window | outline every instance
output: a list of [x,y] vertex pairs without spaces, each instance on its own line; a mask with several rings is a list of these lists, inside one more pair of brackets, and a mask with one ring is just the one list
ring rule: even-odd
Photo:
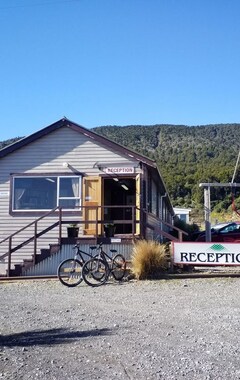
[[73,176],[75,177],[67,176],[58,177],[56,176],[43,176],[45,177],[37,176],[13,176],[13,190],[12,207],[13,211],[30,210],[50,210],[58,206],[68,209],[73,209],[76,207],[80,206],[81,196],[81,177]]
[[187,214],[179,214],[177,215],[179,219],[185,222],[187,222]]
[[158,209],[157,205],[158,206],[157,202],[158,196],[158,192],[156,183],[152,180],[152,184],[151,188],[152,192],[151,197],[152,198],[151,201],[151,212],[155,215],[159,214],[158,213]]

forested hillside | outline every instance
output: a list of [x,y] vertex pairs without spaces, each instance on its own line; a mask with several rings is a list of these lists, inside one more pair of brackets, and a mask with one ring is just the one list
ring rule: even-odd
[[[151,158],[155,159],[165,182],[173,203],[176,206],[196,207],[203,206],[203,190],[199,187],[199,183],[204,182],[231,182],[235,167],[240,146],[240,124],[222,124],[220,125],[190,126],[191,127],[179,125],[127,126],[122,127],[114,126],[109,126],[94,128],[94,131]],[[212,209],[214,207],[217,212],[228,208],[231,204],[231,188],[217,188],[211,190]],[[240,166],[235,179],[236,182],[240,182]],[[238,193],[236,193],[236,201],[237,203]]]
[[[91,129],[97,133],[111,139],[140,153],[156,160],[163,178],[165,182],[174,206],[179,206],[203,208],[203,190],[199,187],[199,183],[204,182],[231,182],[233,175],[240,147],[240,124],[221,124],[219,125],[191,126],[177,125],[162,125],[144,126],[138,125],[119,127],[121,126],[104,126]],[[217,188],[211,190],[212,209],[216,211],[226,210],[231,204],[231,188]],[[12,138],[14,139],[0,142],[0,149],[18,140],[20,138]],[[240,207],[240,190],[236,189],[235,197],[236,203]],[[235,181],[240,183],[240,163],[236,174]]]
[[3,141],[0,141],[0,149],[2,149],[7,146],[12,144],[22,138],[23,137],[17,137]]

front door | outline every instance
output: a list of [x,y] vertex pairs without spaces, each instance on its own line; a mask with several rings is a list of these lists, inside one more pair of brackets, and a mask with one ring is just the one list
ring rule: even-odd
[[102,195],[101,194],[101,177],[84,177],[83,180],[83,218],[86,222],[84,226],[83,233],[86,235],[92,235],[101,234],[102,228],[101,224],[98,224],[97,221],[101,219],[101,205],[102,204],[101,199]]
[[[117,220],[119,221],[116,225],[116,234],[131,234],[135,232],[135,228],[133,231],[133,226],[135,207],[137,201],[137,205],[140,205],[140,180],[138,183],[134,177],[124,177],[122,176],[118,178],[104,178],[104,219],[111,221]],[[136,187],[139,182],[139,192],[137,197],[136,193]],[[140,218],[140,214],[137,210],[137,220],[141,219]],[[139,222],[136,228],[140,229],[139,228]]]

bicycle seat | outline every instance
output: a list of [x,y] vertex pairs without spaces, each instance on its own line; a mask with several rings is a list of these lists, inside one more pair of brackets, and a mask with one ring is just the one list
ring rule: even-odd
[[109,250],[113,253],[116,253],[118,251],[115,249],[111,249]]
[[92,250],[98,248],[95,246],[90,246],[91,251]]

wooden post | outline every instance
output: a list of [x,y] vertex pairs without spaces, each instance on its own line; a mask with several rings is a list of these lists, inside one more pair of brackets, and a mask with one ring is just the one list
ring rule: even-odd
[[37,221],[35,221],[34,226],[34,250],[33,261],[33,265],[37,264],[36,263],[37,246]]
[[62,234],[62,209],[60,206],[59,211],[59,239],[58,243],[61,244]]
[[7,276],[9,276],[10,278],[11,264],[11,256],[12,242],[12,238],[10,235],[9,240],[8,255],[8,265]]
[[204,203],[205,221],[205,239],[207,242],[211,242],[211,213],[210,194],[210,186],[208,186],[204,188]]

